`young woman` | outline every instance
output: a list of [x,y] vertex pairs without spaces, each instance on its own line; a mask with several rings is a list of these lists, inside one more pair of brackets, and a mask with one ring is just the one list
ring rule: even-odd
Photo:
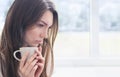
[[[57,34],[58,28],[58,15],[54,7],[54,5],[51,1],[47,0],[15,0],[9,10],[7,14],[7,15],[4,27],[1,35],[0,48],[0,73],[1,73],[0,77],[51,77],[53,70],[54,63],[53,58],[53,45]],[[18,50],[21,47],[28,47],[26,46],[38,47],[38,50],[36,50],[37,52],[33,54],[30,58],[26,60],[26,59],[29,54],[30,53],[25,53],[21,58],[20,62],[16,60],[13,56],[14,51]]]

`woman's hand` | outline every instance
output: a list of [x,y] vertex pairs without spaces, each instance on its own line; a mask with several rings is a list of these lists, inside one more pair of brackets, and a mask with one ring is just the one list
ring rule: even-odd
[[42,72],[44,67],[44,61],[45,63],[44,58],[43,56],[42,58],[41,51],[42,53],[42,49],[40,46],[37,51],[36,49],[36,53],[34,54],[26,61],[27,57],[29,54],[30,53],[25,53],[20,62],[19,68],[19,72],[21,77],[39,77],[40,76]]
[[38,66],[37,70],[35,72],[35,77],[40,77],[41,74],[44,68],[45,59],[42,55],[41,52],[42,54],[42,50],[41,46],[39,47],[38,48],[38,52],[37,50],[38,55],[36,59],[38,60],[37,64]]

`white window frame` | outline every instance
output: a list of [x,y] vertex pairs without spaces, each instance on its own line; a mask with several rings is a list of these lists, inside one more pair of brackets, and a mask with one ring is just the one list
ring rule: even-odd
[[90,0],[90,56],[87,58],[71,59],[71,57],[69,61],[68,57],[66,60],[65,58],[55,59],[56,66],[61,67],[71,67],[75,66],[73,67],[86,66],[120,66],[120,57],[101,57],[99,53],[99,32],[100,34],[99,29],[99,5],[98,0]]

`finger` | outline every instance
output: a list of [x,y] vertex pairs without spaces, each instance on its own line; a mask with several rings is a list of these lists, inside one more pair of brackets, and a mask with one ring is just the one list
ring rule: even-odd
[[31,58],[27,60],[28,65],[36,58],[37,54],[38,53],[35,53],[30,57]]
[[44,64],[42,63],[37,63],[36,66],[37,64],[39,68],[43,68],[44,66]]
[[42,46],[39,46],[38,49],[41,53],[41,54],[44,58],[46,55],[45,51],[42,50]]
[[29,74],[32,70],[38,61],[36,58],[28,67],[26,70],[26,74]]
[[36,59],[37,59],[39,63],[43,63],[44,65],[45,59],[45,58],[41,56],[37,56]]
[[38,65],[39,69],[42,70],[43,70],[44,66],[44,64],[42,63],[38,63],[35,65]]
[[44,64],[40,63],[35,64],[38,65],[38,70],[37,68],[36,76],[39,77],[42,72],[44,68]]
[[31,71],[30,73],[32,74],[36,74],[35,73],[38,67],[38,65],[35,65]]
[[34,54],[30,57],[31,58],[27,60],[23,68],[25,68],[22,70],[26,70],[36,57],[37,55],[37,53]]
[[26,60],[29,54],[30,53],[26,52],[25,53],[22,57],[20,61],[20,69],[24,67],[25,63]]
[[36,49],[36,53],[39,55],[37,56],[42,56],[42,47],[40,46],[39,46],[37,51]]
[[41,53],[42,51],[42,46],[39,46],[38,49]]

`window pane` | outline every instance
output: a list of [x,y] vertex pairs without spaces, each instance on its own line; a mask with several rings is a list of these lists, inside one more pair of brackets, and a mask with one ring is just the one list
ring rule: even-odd
[[61,58],[65,59],[65,58],[69,59],[84,57],[88,57],[89,55],[89,7],[90,9],[89,4],[89,0],[55,0],[55,1],[59,15],[59,27],[60,25],[59,30],[58,37],[57,37],[55,45],[55,57],[57,58]]
[[8,10],[13,1],[14,0],[0,0],[0,33],[1,33],[4,23],[5,18]]
[[113,56],[115,57],[120,56],[120,0],[99,0],[99,9],[100,25],[100,52],[101,56],[111,56],[109,57]]
[[79,31],[77,32],[85,31],[89,31],[89,0],[68,0],[64,1],[66,0],[62,0],[58,1],[60,0],[55,0],[56,5],[59,12],[60,25],[60,29],[59,30],[63,32],[63,31],[67,32],[65,31],[75,31],[73,32]]

